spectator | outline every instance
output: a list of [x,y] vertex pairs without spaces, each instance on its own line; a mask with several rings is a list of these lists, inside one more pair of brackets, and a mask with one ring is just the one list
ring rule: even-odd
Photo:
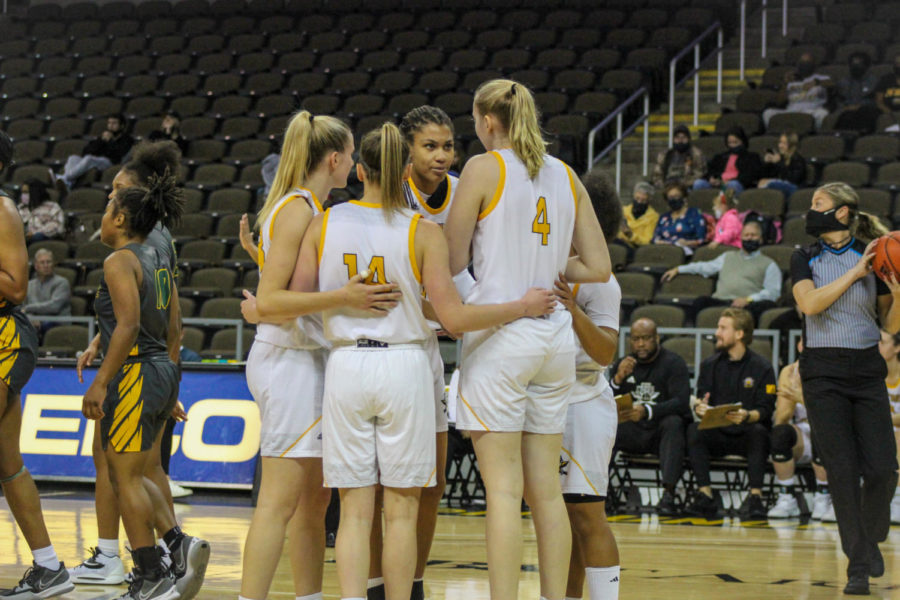
[[618,238],[624,242],[630,249],[651,243],[659,218],[659,214],[650,204],[650,200],[655,193],[655,188],[648,182],[638,182],[634,187],[632,203],[623,207],[624,218]]
[[748,138],[742,127],[733,127],[725,134],[725,139],[728,150],[713,157],[709,162],[707,179],[698,179],[694,184],[693,189],[731,188],[737,196],[746,189],[754,186],[758,180],[761,167],[760,159],[757,153],[748,151]]
[[681,478],[685,453],[685,426],[690,414],[689,407],[690,385],[687,365],[680,356],[660,346],[656,323],[647,317],[635,321],[631,328],[630,339],[631,353],[618,361],[611,367],[611,386],[616,395],[630,393],[635,407],[629,411],[620,411],[615,449],[637,453],[652,453],[659,455],[664,492],[656,508],[660,516],[671,516],[677,513],[676,485]]
[[777,149],[766,149],[762,171],[763,178],[759,182],[758,187],[778,190],[782,192],[785,198],[789,198],[806,180],[806,161],[797,152],[799,138],[796,133],[791,132],[780,134],[777,145]]
[[34,266],[35,276],[29,281],[26,299],[22,309],[43,332],[58,323],[54,322],[42,324],[32,317],[43,316],[64,316],[71,315],[71,290],[68,280],[54,272],[54,255],[49,249],[39,249],[34,256]]
[[767,128],[771,118],[777,114],[788,113],[804,113],[813,116],[816,128],[820,129],[823,119],[829,114],[826,106],[828,99],[828,89],[833,83],[829,76],[815,73],[816,65],[811,53],[806,52],[802,54],[794,71],[786,73],[786,84],[783,91],[781,101],[786,103],[785,108],[770,108],[765,110],[762,115],[764,123]]
[[692,187],[695,180],[703,178],[706,168],[706,159],[702,151],[696,146],[691,143],[691,135],[688,127],[682,124],[675,127],[673,131],[673,145],[670,149],[663,151],[658,154],[652,181],[657,188],[661,188],[669,181],[678,181],[688,188]]
[[727,189],[713,200],[713,209],[716,220],[714,237],[709,245],[714,248],[721,244],[741,248],[741,233],[743,226],[742,220],[738,213],[733,190]]
[[18,210],[25,227],[25,237],[28,242],[35,242],[44,240],[61,238],[65,233],[65,215],[59,204],[52,199],[48,193],[46,184],[36,179],[30,179],[21,186],[19,198]]
[[773,260],[759,251],[762,240],[762,228],[758,220],[748,220],[743,226],[741,234],[742,249],[737,252],[725,252],[710,261],[698,261],[674,267],[663,274],[661,281],[669,281],[679,274],[696,274],[706,277],[718,276],[716,288],[711,297],[699,297],[693,306],[698,311],[704,307],[728,305],[734,308],[747,309],[757,321],[762,312],[775,306],[775,302],[781,297],[782,273]]
[[169,140],[175,143],[179,148],[183,156],[187,152],[188,142],[181,134],[180,129],[180,123],[181,119],[178,112],[172,110],[165,113],[162,120],[160,128],[149,133],[148,140],[152,142],[158,141]]
[[662,215],[659,219],[655,229],[652,242],[656,244],[668,244],[680,246],[688,256],[693,254],[693,250],[704,243],[706,239],[706,221],[697,207],[688,207],[686,203],[687,190],[680,182],[670,182],[666,187],[665,192],[670,211]]
[[849,77],[845,78],[838,82],[836,93],[836,99],[839,115],[835,123],[835,128],[841,130],[849,130],[864,134],[869,134],[875,131],[877,118],[880,112],[875,100],[879,81],[877,76],[869,71],[871,60],[869,54],[862,52],[854,52],[849,57]]
[[740,455],[747,458],[750,492],[739,510],[742,519],[766,519],[767,512],[761,496],[769,450],[769,431],[776,393],[774,370],[769,360],[748,349],[753,337],[753,324],[751,315],[747,311],[732,308],[725,311],[719,319],[716,334],[716,354],[701,362],[697,387],[697,400],[692,409],[698,422],[711,406],[739,403],[741,408],[728,412],[727,419],[732,423],[725,427],[700,430],[697,422],[690,424],[687,431],[688,453],[698,488],[693,501],[687,510],[690,514],[710,518],[718,512],[718,504],[714,498],[710,483],[710,456]]
[[263,197],[267,197],[271,188],[277,172],[280,161],[280,148],[274,147],[274,141],[272,150],[261,162],[261,176],[265,185],[264,188]]
[[898,119],[898,113],[900,113],[900,53],[894,59],[893,72],[884,75],[878,83],[876,90],[876,104],[880,111],[891,116],[894,124],[887,128],[888,131],[900,131],[900,127]]
[[107,119],[106,128],[99,137],[89,142],[84,149],[84,156],[73,155],[68,157],[62,174],[54,175],[58,187],[63,195],[70,189],[81,176],[93,169],[103,170],[121,162],[131,149],[134,140],[125,130],[125,121],[123,115],[110,115]]

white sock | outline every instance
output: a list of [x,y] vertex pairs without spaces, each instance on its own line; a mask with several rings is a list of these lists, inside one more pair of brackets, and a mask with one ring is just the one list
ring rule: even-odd
[[366,600],[366,598],[360,597],[349,597],[345,598],[342,598],[342,600]]
[[589,567],[585,569],[586,579],[591,600],[618,600],[620,567],[618,566],[603,568],[591,568]]
[[110,557],[117,557],[119,554],[119,539],[110,539],[98,538],[97,546],[103,555]]
[[34,562],[38,565],[53,571],[60,569],[60,563],[53,547],[52,544],[44,548],[37,549],[32,551]]
[[384,585],[384,577],[378,577],[376,578],[369,578],[367,581],[367,590],[378,586]]
[[296,596],[294,600],[323,600],[323,596],[322,592],[312,594],[303,596]]
[[[414,578],[413,582],[415,583],[418,582],[423,582],[424,580],[424,578]],[[899,487],[898,489],[900,489]]]
[[238,598],[238,600],[252,600],[243,596],[239,595]]
[[776,480],[779,486],[792,486],[796,485],[796,478],[793,476],[788,479],[785,480],[777,479]]
[[581,600],[581,597],[571,597],[567,596],[566,595],[565,600]]
[[899,487],[895,489],[894,499],[900,499],[900,487]]

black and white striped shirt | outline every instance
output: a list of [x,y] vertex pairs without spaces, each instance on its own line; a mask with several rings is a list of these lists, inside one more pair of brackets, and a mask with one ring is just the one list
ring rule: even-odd
[[[855,349],[869,348],[878,344],[880,337],[877,310],[877,296],[891,293],[886,285],[872,273],[857,280],[828,308],[816,315],[804,315],[804,343],[806,347],[815,348],[833,347]],[[854,238],[848,245],[836,250],[819,241],[812,245],[795,251],[791,263],[791,276],[793,284],[810,278],[818,289],[837,279],[853,267],[864,253],[866,244]]]

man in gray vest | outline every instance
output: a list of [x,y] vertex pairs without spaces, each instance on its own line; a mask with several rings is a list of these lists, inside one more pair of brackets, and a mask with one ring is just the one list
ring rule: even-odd
[[707,306],[729,306],[748,310],[757,322],[761,313],[774,306],[781,295],[782,285],[782,272],[772,259],[762,254],[759,250],[762,243],[762,227],[758,221],[750,220],[743,224],[741,236],[742,249],[737,252],[724,252],[713,260],[694,262],[672,268],[663,274],[661,281],[668,281],[680,274],[697,274],[706,277],[718,276],[716,288],[711,297],[699,297],[694,304],[696,312]]

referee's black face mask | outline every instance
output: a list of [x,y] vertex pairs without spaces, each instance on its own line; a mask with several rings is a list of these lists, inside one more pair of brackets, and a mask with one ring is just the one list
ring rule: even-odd
[[836,212],[842,205],[823,212],[810,209],[806,214],[806,219],[805,230],[807,234],[814,237],[818,237],[823,234],[835,231],[843,231],[849,229],[849,224],[841,223],[835,216]]

